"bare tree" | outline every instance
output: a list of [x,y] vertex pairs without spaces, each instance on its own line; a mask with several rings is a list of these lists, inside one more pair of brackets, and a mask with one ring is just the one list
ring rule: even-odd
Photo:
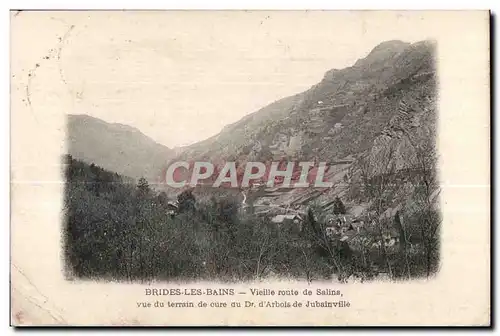
[[[395,147],[390,145],[381,149],[376,156],[377,166],[374,161],[370,164],[369,158],[361,158],[359,166],[364,191],[371,201],[371,209],[373,214],[369,216],[369,220],[376,228],[381,239],[382,239],[384,231],[383,224],[381,217],[388,208],[393,196],[396,185],[395,173],[396,171],[395,160]],[[388,252],[383,240],[379,247],[390,278],[393,278],[393,272],[391,264],[388,257]]]
[[426,140],[418,143],[413,142],[416,159],[416,183],[414,195],[414,199],[419,215],[419,227],[425,254],[427,278],[430,276],[433,270],[433,258],[437,258],[439,247],[439,242],[438,235],[441,222],[441,217],[437,208],[437,200],[440,190],[437,174],[437,154],[433,139],[432,137],[427,137]]
[[352,255],[352,251],[347,243],[336,240],[332,240],[327,234],[325,222],[316,218],[313,208],[308,209],[307,221],[309,237],[318,252],[318,254],[326,256],[333,266],[337,273],[338,278],[341,282],[345,282],[355,271],[356,266],[355,261]]
[[405,269],[407,277],[409,280],[411,277],[411,271],[408,254],[408,238],[407,231],[402,221],[400,211],[397,211],[395,215],[394,220],[395,225],[399,232],[400,238],[400,252],[404,257]]

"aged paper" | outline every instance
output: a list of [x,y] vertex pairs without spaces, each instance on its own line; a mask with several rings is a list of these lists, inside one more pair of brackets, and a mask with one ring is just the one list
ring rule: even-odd
[[91,325],[230,326],[279,325],[316,326],[439,326],[460,325],[489,326],[490,302],[489,11],[24,11],[11,13],[11,320],[13,326]]

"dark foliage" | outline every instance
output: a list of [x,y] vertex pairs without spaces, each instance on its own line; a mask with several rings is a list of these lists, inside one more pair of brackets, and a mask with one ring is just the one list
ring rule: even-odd
[[335,215],[342,214],[346,214],[346,209],[343,203],[339,197],[336,197],[334,201],[333,208],[333,212]]
[[179,194],[177,199],[179,204],[179,211],[180,213],[192,211],[195,209],[195,205],[196,201],[195,197],[194,197],[192,189],[188,189]]
[[[178,195],[179,213],[174,216],[169,215],[168,198],[164,192],[158,193],[150,188],[146,180],[141,179],[136,185],[125,178],[96,166],[86,164],[68,156],[64,159],[66,164],[65,213],[66,223],[64,232],[65,260],[67,274],[72,277],[102,280],[106,279],[120,281],[147,281],[151,279],[164,279],[242,281],[271,276],[304,278],[310,281],[316,279],[329,279],[334,273],[342,281],[353,275],[369,280],[379,271],[383,272],[389,264],[394,278],[407,276],[410,271],[412,276],[432,274],[437,266],[437,228],[429,224],[419,226],[418,223],[435,223],[435,213],[423,212],[406,224],[413,229],[405,233],[408,238],[407,244],[425,247],[413,253],[407,247],[398,251],[387,251],[383,255],[379,250],[371,248],[353,249],[347,242],[329,239],[326,234],[326,224],[322,218],[320,210],[310,207],[303,224],[303,231],[297,232],[291,227],[277,225],[268,220],[243,213],[236,198],[229,195],[213,197],[207,202],[197,202],[192,189],[186,190]],[[403,229],[398,217],[395,222]]]

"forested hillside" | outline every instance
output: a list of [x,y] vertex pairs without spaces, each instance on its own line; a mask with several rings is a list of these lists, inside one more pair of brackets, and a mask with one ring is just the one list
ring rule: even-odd
[[[66,179],[64,211],[65,219],[64,238],[66,274],[68,278],[126,281],[169,280],[179,279],[186,280],[210,279],[224,281],[242,281],[270,277],[291,277],[312,281],[336,277],[342,281],[354,274],[364,280],[374,278],[390,264],[391,278],[402,278],[428,275],[429,266],[434,270],[437,265],[437,254],[427,255],[423,249],[409,253],[405,250],[370,248],[371,243],[383,240],[383,233],[375,227],[367,230],[365,237],[370,237],[370,245],[357,249],[340,240],[331,240],[324,234],[327,224],[326,213],[312,203],[300,231],[294,225],[278,225],[265,218],[243,212],[240,205],[230,193],[222,193],[206,202],[197,201],[191,190],[186,190],[177,196],[178,210],[173,214],[169,212],[170,206],[166,194],[152,191],[145,179],[141,179],[137,185],[117,174],[72,158],[69,154],[65,159],[65,171]],[[418,230],[414,230],[412,238],[407,241],[417,245],[425,243]],[[339,214],[346,212],[339,199],[335,199],[335,211]]]

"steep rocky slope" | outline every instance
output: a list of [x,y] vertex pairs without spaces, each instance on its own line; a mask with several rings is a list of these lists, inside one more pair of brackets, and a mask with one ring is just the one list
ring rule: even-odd
[[333,69],[327,72],[321,82],[302,93],[278,101],[225,128],[217,136],[189,147],[177,159],[197,160],[203,158],[246,161],[255,160],[276,160],[282,158],[289,160],[327,161],[333,166],[326,176],[336,185],[330,189],[303,189],[272,191],[256,198],[256,203],[270,203],[301,207],[314,201],[329,207],[333,196],[340,195],[355,204],[361,201],[351,192],[352,186],[361,184],[359,173],[362,163],[368,164],[371,176],[383,174],[385,170],[405,171],[419,164],[415,149],[426,146],[433,150],[435,134],[437,90],[435,62],[435,42],[425,41],[411,44],[400,41],[388,41],[380,44],[364,58],[357,61],[353,66],[343,69]]
[[[347,155],[356,153],[370,147],[374,139],[385,127],[398,110],[401,101],[406,95],[411,102],[424,98],[429,100],[434,94],[434,66],[433,61],[434,43],[427,41],[411,44],[398,41],[389,41],[379,45],[365,58],[359,60],[351,67],[340,70],[331,70],[326,73],[322,81],[305,92],[278,101],[244,118],[238,122],[225,128],[215,137],[186,148],[182,156],[192,158],[201,155],[241,156],[258,149],[258,157],[284,155],[308,158],[319,156],[323,159],[339,159]],[[282,151],[277,150],[282,142],[288,143],[295,138],[297,143],[296,150],[284,147]]]

